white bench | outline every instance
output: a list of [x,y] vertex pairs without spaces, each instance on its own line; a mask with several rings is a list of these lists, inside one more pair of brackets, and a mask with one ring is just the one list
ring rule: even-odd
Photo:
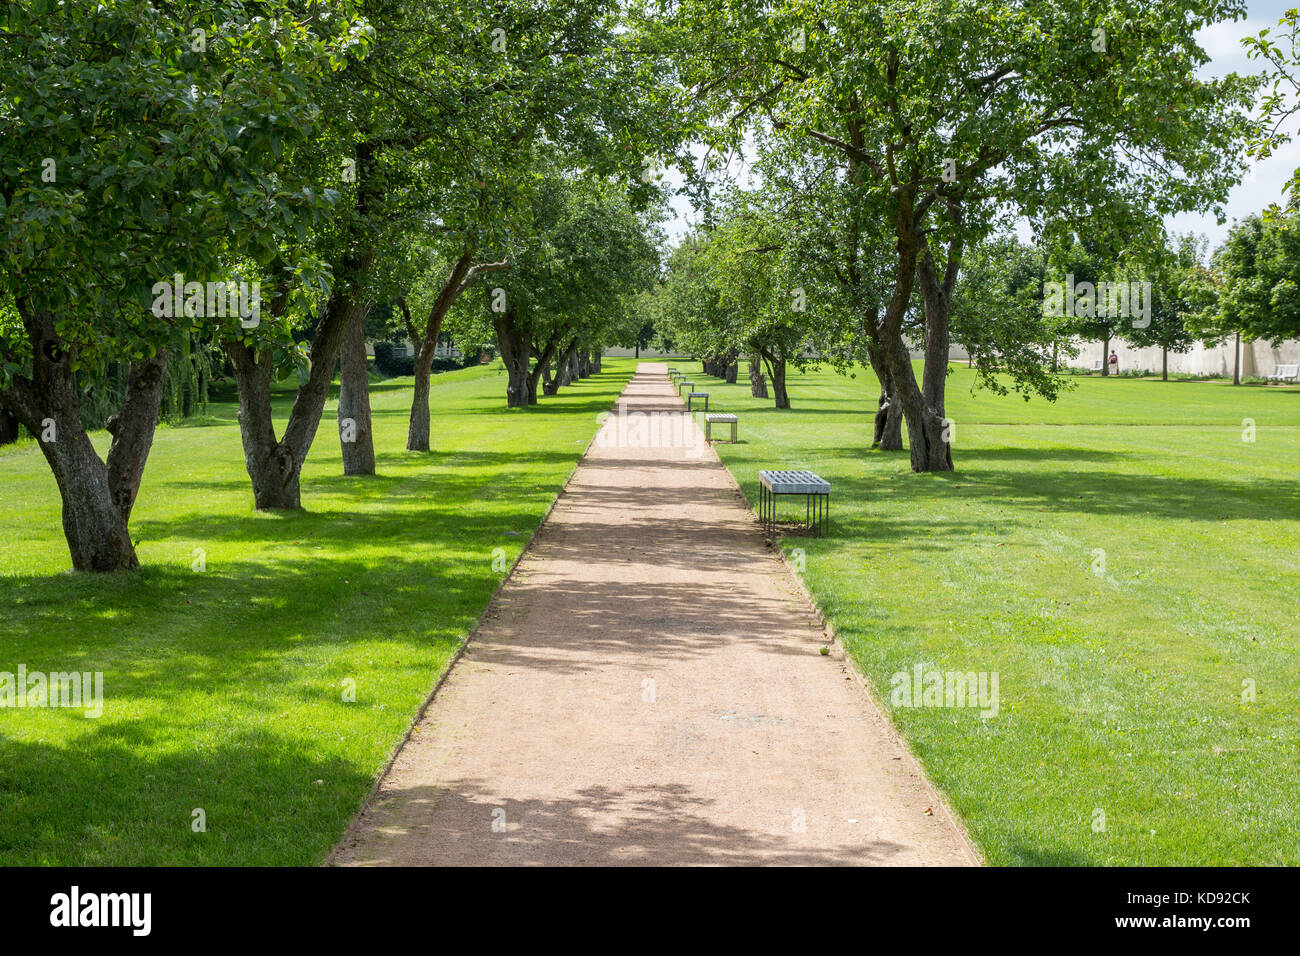
[[1300,374],[1300,364],[1282,364],[1275,366],[1274,372],[1270,375],[1263,377],[1268,381],[1276,381],[1280,382],[1285,381],[1296,380]]
[[706,442],[711,442],[711,428],[714,423],[731,425],[731,435],[730,442],[734,444],[738,441],[738,416],[733,413],[706,413],[705,417],[706,431]]
[[767,539],[775,542],[776,522],[776,497],[780,495],[803,495],[806,499],[806,524],[812,533],[819,536],[824,534],[828,523],[830,483],[807,470],[787,470],[773,471],[761,470],[758,474],[760,482],[760,520],[763,525]]
[[1103,367],[1103,362],[1102,358],[1095,361],[1093,371],[1101,371]]

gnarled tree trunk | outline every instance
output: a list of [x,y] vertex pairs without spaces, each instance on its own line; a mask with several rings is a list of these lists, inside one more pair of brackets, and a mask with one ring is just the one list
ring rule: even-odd
[[556,368],[554,377],[544,383],[543,394],[552,396],[558,393],[559,388],[570,383],[572,374],[572,366],[573,358],[577,348],[578,339],[574,337],[564,351],[556,360]]
[[765,398],[769,397],[760,357],[756,354],[750,354],[748,361],[749,380],[751,387],[751,396],[755,398]]
[[350,476],[373,476],[375,472],[375,459],[372,431],[372,419],[369,390],[369,374],[365,340],[365,320],[368,309],[363,303],[351,302],[340,355],[340,390],[337,412],[344,473]]
[[775,352],[761,352],[772,382],[774,407],[778,409],[790,409],[790,403],[786,385],[787,360],[782,353]]
[[890,451],[903,450],[902,433],[903,416],[901,404],[897,396],[892,377],[882,351],[874,342],[868,350],[870,361],[881,387],[875,419],[872,447]]
[[53,472],[62,500],[62,523],[74,570],[104,572],[134,569],[139,563],[127,528],[154,435],[162,396],[166,358],[165,350],[131,364],[123,403],[107,424],[112,439],[106,461],[100,459],[81,421],[79,395],[72,366],[72,355],[63,348],[52,312],[31,309],[21,300],[16,304],[33,348],[32,377],[14,376],[9,387],[0,392],[0,402],[33,434]]
[[507,408],[525,407],[528,403],[528,388],[530,357],[530,339],[521,327],[512,308],[507,308],[503,312],[493,312],[493,320],[498,342],[498,347],[507,372]]
[[259,510],[295,510],[301,507],[299,483],[300,472],[317,430],[339,357],[343,334],[356,309],[365,308],[340,291],[331,295],[311,343],[309,353],[311,366],[307,382],[298,388],[283,437],[277,441],[272,420],[270,387],[273,371],[271,350],[256,351],[238,340],[222,343],[234,369],[239,395],[239,421],[247,471],[252,481],[255,507]]
[[536,405],[538,401],[538,385],[542,372],[550,363],[558,346],[558,338],[554,337],[542,347],[539,355],[529,372],[527,378],[527,399],[529,405]]
[[953,471],[951,451],[952,430],[945,416],[944,400],[950,339],[948,310],[960,262],[961,246],[956,241],[950,245],[945,276],[940,278],[926,242],[923,238],[916,251],[919,257],[915,271],[921,289],[926,321],[925,361],[922,385],[918,386],[907,346],[900,333],[882,339],[885,360],[897,394],[902,404],[908,428],[910,457],[913,471]]

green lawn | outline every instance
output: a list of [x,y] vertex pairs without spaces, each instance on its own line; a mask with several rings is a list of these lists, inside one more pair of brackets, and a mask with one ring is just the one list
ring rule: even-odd
[[[739,386],[708,380],[715,408],[741,413],[741,444],[716,446],[752,502],[760,467],[811,468],[833,483],[832,525],[827,539],[787,538],[784,550],[806,549],[805,582],[935,781],[963,817],[990,862],[998,864],[1298,864],[1300,854],[1300,389],[1085,377],[1056,404],[971,392],[973,373],[955,365],[949,381],[949,414],[955,423],[955,473],[915,475],[904,454],[869,450],[876,383],[869,370],[855,380],[824,372],[792,379],[792,411],[777,411]],[[964,707],[892,707],[891,676],[915,667],[998,674],[1000,711],[989,720]],[[1256,442],[1243,442],[1243,419],[1255,420]],[[1247,680],[1255,682],[1255,700],[1242,701]]]
[[[507,412],[500,366],[438,375],[433,379],[433,454],[405,453],[410,379],[373,387],[379,478],[343,478],[331,403],[303,475],[304,514],[256,514],[231,405],[217,405],[208,425],[159,429],[131,524],[143,570],[114,576],[73,575],[61,532],[57,487],[33,443],[0,455],[0,569],[4,611],[0,629],[0,671],[103,671],[106,712],[97,720],[73,710],[0,709],[0,864],[314,864],[324,860],[503,576],[492,564],[515,561],[633,369],[631,360],[606,360],[604,371],[530,410]],[[192,832],[193,810],[205,811],[207,832]],[[191,570],[197,548],[206,552],[206,572]],[[344,702],[344,681],[355,681],[355,703]]]

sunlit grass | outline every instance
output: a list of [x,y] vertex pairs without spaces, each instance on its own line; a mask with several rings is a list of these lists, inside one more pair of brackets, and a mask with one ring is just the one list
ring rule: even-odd
[[905,454],[869,450],[876,384],[868,370],[854,380],[823,372],[792,380],[793,410],[778,412],[740,386],[707,379],[713,407],[740,413],[741,444],[716,446],[752,501],[760,467],[810,468],[832,482],[831,531],[826,539],[788,538],[784,548],[806,551],[805,581],[887,707],[891,675],[919,663],[951,671],[999,673],[1000,713],[983,721],[973,709],[892,707],[894,718],[991,861],[1000,864],[1300,864],[1300,388],[1233,387],[1224,383],[1085,378],[1056,404],[971,392],[973,373],[956,366],[950,379],[948,414],[956,422],[955,473],[915,475]]
[[[34,443],[0,458],[0,671],[103,671],[106,709],[98,720],[72,710],[0,709],[0,864],[311,864],[323,861],[503,576],[496,568],[514,562],[636,364],[606,359],[604,372],[568,388],[536,409],[506,411],[500,366],[434,376],[432,454],[404,452],[411,381],[398,380],[374,386],[378,478],[343,478],[332,402],[304,471],[302,514],[255,513],[232,405],[214,405],[212,425],[159,429],[132,522],[142,571],[108,576],[74,575],[60,530],[58,489]],[[196,809],[205,813],[207,832],[193,832]],[[355,683],[355,703],[345,701],[346,681]],[[287,392],[276,407],[287,415]]]

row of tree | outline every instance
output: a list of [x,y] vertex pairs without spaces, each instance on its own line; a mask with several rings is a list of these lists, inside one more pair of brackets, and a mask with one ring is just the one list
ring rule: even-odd
[[[1108,354],[1113,340],[1162,349],[1162,377],[1168,379],[1168,354],[1189,352],[1197,343],[1216,344],[1230,338],[1279,342],[1300,337],[1300,211],[1274,209],[1235,223],[1223,245],[1210,256],[1206,239],[1189,233],[1134,254],[1076,235],[1056,235],[1053,242],[1027,243],[1010,234],[995,234],[972,244],[963,257],[962,282],[950,306],[951,340],[968,354],[982,385],[1004,395],[1011,389],[1053,398],[1066,383],[1057,375],[1066,359],[1078,356],[1078,341],[1100,341]],[[753,395],[766,398],[770,378],[776,408],[790,408],[786,367],[806,368],[826,363],[842,368],[873,360],[871,331],[859,319],[860,310],[879,312],[889,285],[881,259],[871,283],[855,283],[875,297],[865,302],[842,294],[846,283],[830,280],[813,265],[807,249],[817,237],[794,219],[800,208],[816,222],[824,212],[807,201],[813,193],[782,184],[777,189],[734,190],[725,197],[712,224],[692,231],[668,256],[663,280],[637,303],[656,329],[662,345],[702,357],[706,372],[735,381],[737,359],[747,356]],[[876,447],[902,448],[899,413],[886,386],[880,398]],[[915,305],[904,318],[903,328],[913,346],[926,334],[924,311]],[[872,362],[882,383],[891,374],[886,362]]]
[[[635,53],[617,0],[578,0],[558,6],[515,0],[452,0],[434,5],[413,0],[197,0],[184,4],[132,0],[87,4],[18,0],[0,12],[0,404],[35,436],[61,490],[63,525],[75,569],[104,571],[137,566],[128,524],[159,417],[170,356],[191,339],[219,347],[238,386],[240,436],[256,508],[300,508],[299,476],[338,368],[340,441],[347,474],[375,472],[364,323],[375,303],[392,303],[417,352],[408,449],[429,449],[428,375],[443,322],[465,292],[483,292],[467,309],[490,321],[510,371],[509,404],[534,401],[539,375],[554,389],[571,372],[574,355],[597,354],[626,297],[654,274],[656,189],[642,159],[669,147],[673,95],[652,55]],[[87,432],[83,405],[116,369],[122,376],[107,423],[112,442],[102,459]],[[297,391],[282,431],[272,422],[272,387],[296,372]]]
[[[167,386],[167,362],[183,342],[217,343],[238,386],[242,448],[257,508],[300,508],[299,476],[338,368],[340,439],[347,474],[374,473],[364,322],[383,303],[417,350],[408,449],[429,448],[428,371],[446,323],[495,342],[508,371],[507,403],[520,407],[557,388],[612,339],[643,341],[648,308],[727,375],[741,357],[786,405],[785,369],[814,349],[840,362],[863,356],[881,379],[880,444],[900,448],[904,426],[915,470],[951,469],[944,396],[950,344],[965,340],[984,376],[1027,393],[1055,394],[1057,349],[1030,313],[993,316],[979,261],[1017,219],[1031,223],[1040,248],[1151,272],[1148,250],[1164,249],[1161,217],[1183,210],[1217,210],[1242,169],[1244,144],[1263,156],[1279,139],[1252,115],[1259,78],[1203,78],[1199,30],[1246,14],[1244,0],[1100,0],[1096,2],[944,0],[570,0],[562,5],[508,0],[195,0],[191,2],[15,0],[0,12],[0,404],[37,437],[63,496],[63,522],[75,568],[107,570],[137,565],[127,527]],[[676,160],[703,218],[700,230],[672,254],[666,287],[632,302],[653,278],[661,190],[653,168]],[[82,406],[111,366],[125,366],[105,459],[92,446]],[[712,184],[738,150],[751,154],[756,188],[716,190]],[[989,261],[1014,288],[1026,287],[1037,255],[1021,250]],[[272,385],[296,374],[297,392],[282,431],[272,422]],[[1293,53],[1261,35],[1252,48],[1289,78]],[[1264,103],[1266,118],[1285,119],[1291,91],[1280,80]],[[1258,293],[1224,287],[1222,301],[1257,302]],[[914,342],[926,355],[919,377],[909,355]]]
[[[905,425],[912,466],[919,471],[952,469],[944,402],[950,345],[967,337],[982,373],[1028,393],[1056,394],[1052,349],[1036,338],[1043,317],[985,323],[973,307],[958,315],[958,304],[992,298],[960,277],[973,249],[1026,220],[1046,248],[1068,247],[1084,236],[1089,253],[1109,262],[1140,261],[1144,250],[1162,248],[1162,217],[1180,211],[1218,211],[1244,166],[1244,147],[1260,129],[1252,113],[1258,78],[1200,76],[1207,57],[1195,38],[1202,28],[1246,13],[1240,0],[1156,0],[1138,7],[1120,0],[1074,5],[1045,0],[993,5],[962,0],[898,0],[870,5],[844,0],[759,4],[748,0],[679,0],[659,5],[644,34],[673,56],[680,82],[697,93],[693,108],[710,160],[723,167],[738,149],[753,153],[750,189],[734,188],[713,199],[700,230],[674,256],[674,272],[700,275],[681,284],[709,286],[713,316],[682,315],[670,291],[657,306],[676,315],[682,340],[704,355],[736,347],[768,362],[776,402],[786,403],[781,368],[813,347],[823,356],[862,351],[882,383],[880,444],[898,448]],[[910,356],[913,343],[925,353],[919,377]]]

